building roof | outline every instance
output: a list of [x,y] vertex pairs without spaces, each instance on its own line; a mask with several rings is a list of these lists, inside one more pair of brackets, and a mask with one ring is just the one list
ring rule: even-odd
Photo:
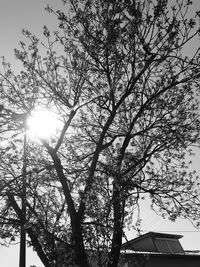
[[179,241],[179,239],[183,237],[182,235],[171,234],[165,233],[152,232],[148,232],[148,233],[142,235],[123,244],[122,246],[122,250],[128,250],[146,252],[154,252],[161,253],[176,254],[181,253],[179,254],[184,254],[184,251]]

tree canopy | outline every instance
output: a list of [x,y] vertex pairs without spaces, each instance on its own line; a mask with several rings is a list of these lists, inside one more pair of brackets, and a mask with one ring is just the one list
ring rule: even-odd
[[[27,30],[22,31],[28,41],[20,43],[21,47],[15,50],[16,58],[24,64],[19,74],[15,74],[10,65],[3,58],[0,76],[0,128],[1,134],[0,151],[1,155],[0,172],[1,205],[0,210],[0,237],[13,239],[18,235],[20,227],[24,227],[29,237],[29,244],[33,246],[45,266],[60,266],[64,261],[71,262],[77,266],[89,266],[89,261],[94,258],[99,266],[117,266],[124,232],[127,226],[131,224],[139,201],[145,194],[150,196],[153,208],[172,221],[179,217],[189,218],[199,223],[199,179],[188,167],[188,158],[192,153],[191,146],[198,144],[200,125],[199,107],[200,57],[199,48],[191,45],[199,39],[199,11],[191,18],[190,12],[191,1],[181,0],[170,2],[163,0],[134,0],[63,0],[63,10],[56,11],[48,5],[47,10],[58,19],[58,29],[51,33],[45,25],[43,29],[43,38],[42,42]],[[59,126],[51,136],[33,136],[28,121],[37,110],[51,110],[60,121]],[[21,204],[24,199],[25,211]]]

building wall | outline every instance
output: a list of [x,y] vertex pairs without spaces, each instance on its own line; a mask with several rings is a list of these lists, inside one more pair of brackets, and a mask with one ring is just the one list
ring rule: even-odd
[[119,266],[121,267],[200,267],[200,256],[194,256],[170,255],[159,255],[140,254],[136,255],[131,255],[128,257],[124,258],[122,265]]

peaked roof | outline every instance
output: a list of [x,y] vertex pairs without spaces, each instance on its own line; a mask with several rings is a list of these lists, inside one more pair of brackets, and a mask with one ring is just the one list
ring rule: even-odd
[[132,245],[143,239],[145,239],[149,237],[156,238],[154,237],[159,238],[173,239],[177,240],[183,237],[182,235],[173,234],[165,233],[154,232],[150,232],[146,233],[129,241],[125,242],[127,243],[122,244],[121,250],[125,249],[129,249],[131,246]]

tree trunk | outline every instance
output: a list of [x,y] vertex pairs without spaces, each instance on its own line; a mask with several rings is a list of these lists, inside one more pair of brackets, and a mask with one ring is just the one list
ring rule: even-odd
[[81,218],[76,211],[73,200],[71,196],[69,187],[68,186],[66,178],[63,172],[63,168],[60,160],[55,152],[55,151],[48,147],[48,149],[52,158],[54,162],[54,165],[63,188],[64,193],[70,216],[71,221],[72,233],[72,244],[74,247],[74,253],[75,251],[74,259],[76,266],[84,267],[88,267],[87,259],[87,255],[85,251],[81,226]]
[[84,245],[82,232],[81,225],[81,221],[79,217],[79,216],[76,215],[72,220],[71,224],[72,226],[72,243],[74,246],[75,255],[74,256],[75,259],[74,259],[76,266],[85,267],[89,267],[87,258],[87,254],[86,254]]
[[117,267],[118,265],[120,254],[121,247],[122,243],[123,229],[123,209],[124,205],[122,204],[121,195],[118,189],[116,188],[115,187],[113,195],[114,203],[113,201],[114,215],[114,219],[113,234],[111,250],[109,254],[109,256],[108,267]]
[[118,266],[119,259],[120,255],[120,251],[122,242],[122,233],[123,233],[121,229],[118,228],[121,228],[121,223],[116,223],[118,222],[114,223],[114,231],[113,235],[111,251],[109,255],[109,258],[108,267],[114,267]]

